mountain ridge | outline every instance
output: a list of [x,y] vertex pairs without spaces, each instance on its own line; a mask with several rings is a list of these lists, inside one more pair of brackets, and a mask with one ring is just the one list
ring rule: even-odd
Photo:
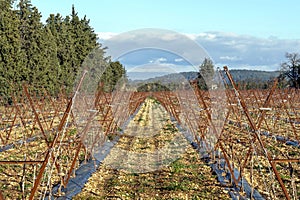
[[[243,81],[247,82],[248,81],[267,82],[272,80],[279,76],[280,72],[281,71],[266,71],[258,70],[238,69],[234,69],[229,71],[232,76],[234,80],[234,81],[239,82]],[[131,82],[136,83],[146,83],[155,82],[166,83],[173,82],[170,80],[178,79],[182,79],[182,76],[183,77],[188,80],[192,80],[198,77],[198,72],[193,71],[191,72],[187,72],[173,73],[165,75],[159,76],[153,78],[149,78],[145,80],[130,80]],[[225,72],[223,72],[223,73],[226,78]]]

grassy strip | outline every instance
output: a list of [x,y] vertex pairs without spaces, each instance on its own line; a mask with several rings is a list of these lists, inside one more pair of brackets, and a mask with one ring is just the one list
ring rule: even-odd
[[[187,143],[185,151],[175,160],[168,165],[162,167],[156,170],[143,173],[133,173],[120,169],[113,169],[104,163],[97,172],[93,174],[85,186],[81,193],[72,199],[230,199],[225,189],[217,182],[216,177],[212,174],[210,166],[200,159],[199,154]],[[164,118],[164,114],[158,115],[164,110],[158,107],[156,103],[152,101],[150,106],[145,104],[145,109],[141,108],[141,113],[137,114],[137,118],[148,119],[147,123],[138,123],[140,127],[155,123],[152,120],[158,121],[158,123],[162,123],[162,117],[165,124],[157,134],[154,134],[146,139],[131,135],[131,137],[125,136],[121,138],[116,146],[121,149],[126,149],[127,151],[140,153],[145,152],[149,153],[154,151],[158,148],[162,148],[168,144],[172,138],[179,134],[177,130],[170,120]],[[153,116],[161,116],[161,118],[156,117],[146,116],[147,113],[153,113]],[[145,163],[139,163],[142,168]],[[133,121],[132,123],[137,123]]]

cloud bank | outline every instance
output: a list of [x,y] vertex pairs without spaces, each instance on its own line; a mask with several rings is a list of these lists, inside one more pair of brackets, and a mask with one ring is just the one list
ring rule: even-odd
[[[99,33],[100,42],[105,44],[109,48],[117,44],[122,46],[123,50],[127,48],[130,49],[133,43],[141,46],[146,45],[155,47],[159,43],[164,42],[173,47],[171,48],[177,48],[179,53],[169,52],[165,52],[153,49],[151,51],[150,49],[129,54],[121,59],[121,62],[126,66],[133,66],[149,64],[157,64],[157,66],[164,64],[175,65],[180,65],[181,67],[190,65],[191,63],[195,65],[200,64],[206,53],[214,62],[216,66],[221,67],[226,65],[231,69],[242,69],[265,70],[270,71],[279,69],[281,63],[285,61],[285,52],[300,52],[300,39],[296,40],[280,39],[275,37],[261,38],[245,35],[238,35],[233,33],[213,32],[206,32],[195,34],[170,34],[170,32],[160,33],[159,39],[155,38],[155,33],[145,30],[147,31],[135,32],[131,32],[120,37],[114,33]],[[191,40],[204,49],[205,53],[201,55],[196,51],[190,51],[191,48],[195,48],[192,43],[187,40],[187,38]]]

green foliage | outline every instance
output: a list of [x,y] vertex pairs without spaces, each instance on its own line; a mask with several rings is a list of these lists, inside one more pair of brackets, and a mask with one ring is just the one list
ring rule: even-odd
[[170,166],[171,168],[171,172],[176,173],[180,172],[182,170],[186,167],[180,160],[178,160],[174,161]]
[[[244,70],[236,69],[234,70],[230,70],[230,74],[232,75],[233,79],[238,87],[238,88],[247,90],[252,89],[267,89],[273,86],[274,80],[280,73],[279,71],[269,71],[249,70]],[[226,82],[229,83],[229,81],[225,73],[226,72],[221,72],[225,78]]]
[[64,86],[69,94],[73,91],[74,82],[76,79],[77,75],[81,73],[83,69],[81,67],[84,62],[86,58],[93,50],[98,49],[102,53],[100,58],[104,60],[103,52],[100,45],[97,41],[97,36],[94,32],[93,28],[89,26],[89,21],[85,17],[82,19],[79,18],[75,10],[74,6],[72,6],[72,11],[71,15],[64,18],[59,14],[55,15],[50,15],[45,26],[48,27],[54,37],[57,50],[57,57],[59,65],[56,69],[56,77],[57,85]]
[[[246,70],[234,69],[229,71],[230,72],[235,82],[240,89],[266,89],[271,87],[273,83],[274,79],[280,75],[280,71],[268,71],[250,70]],[[176,88],[180,88],[180,83],[176,84],[175,80],[180,80],[183,76],[186,80],[186,82],[197,79],[199,72],[183,72],[170,74],[158,77],[153,78],[143,81],[147,83],[154,82],[158,82],[162,84],[167,86],[171,90],[175,90]],[[285,87],[287,84],[287,80],[280,80],[278,87]],[[138,86],[142,83],[139,81],[132,81],[132,83]],[[221,71],[221,72],[225,78],[225,80],[229,81],[225,73]]]
[[167,86],[157,83],[147,83],[145,84],[144,84],[138,87],[137,90],[139,92],[150,92],[165,91],[170,91],[170,90]]
[[214,75],[215,71],[214,70],[214,66],[212,60],[208,58],[205,58],[202,64],[201,64],[199,68],[198,79],[198,85],[200,89],[207,90],[210,88],[211,88]]
[[22,60],[23,54],[21,50],[21,40],[20,35],[18,29],[20,22],[17,16],[15,11],[12,10],[11,5],[13,1],[0,1],[0,11],[1,9],[0,16],[0,93],[1,97],[7,97],[7,94],[11,94],[13,91],[13,86],[17,88],[21,87],[19,83],[22,78],[21,69],[22,71]]
[[[71,15],[64,18],[59,14],[51,14],[46,21],[46,25],[41,22],[41,15],[37,8],[32,5],[30,0],[20,0],[16,9],[12,9],[13,0],[9,1],[0,1],[0,96],[8,99],[15,91],[22,91],[22,84],[26,83],[37,88],[44,88],[49,93],[53,95],[57,95],[62,87],[70,94],[73,92],[73,88],[77,77],[89,65],[88,71],[93,75],[98,72],[96,86],[100,80],[99,76],[103,74],[103,69],[107,68],[105,75],[102,80],[109,91],[115,86],[120,78],[125,75],[125,68],[118,62],[112,62],[104,56],[104,49],[97,41],[97,35],[89,24],[89,21],[85,15],[81,20],[78,16],[73,5]],[[87,61],[91,55],[96,58],[91,61]],[[101,70],[96,68],[102,66]]]
[[125,77],[126,72],[124,67],[123,66],[120,62],[116,61],[117,62],[110,62],[109,64],[106,68],[102,76],[101,77],[101,82],[104,83],[103,86],[104,91],[109,92],[110,92],[118,88],[122,87],[127,79],[126,75]]

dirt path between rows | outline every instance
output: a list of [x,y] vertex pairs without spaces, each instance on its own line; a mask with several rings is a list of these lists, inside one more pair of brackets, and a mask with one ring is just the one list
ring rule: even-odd
[[94,174],[90,178],[81,192],[72,199],[230,199],[225,189],[217,182],[216,177],[212,174],[210,166],[202,160],[198,154],[178,130],[165,109],[154,99],[148,98],[133,119],[127,126],[118,142],[112,149],[110,153],[104,160],[102,164]]

